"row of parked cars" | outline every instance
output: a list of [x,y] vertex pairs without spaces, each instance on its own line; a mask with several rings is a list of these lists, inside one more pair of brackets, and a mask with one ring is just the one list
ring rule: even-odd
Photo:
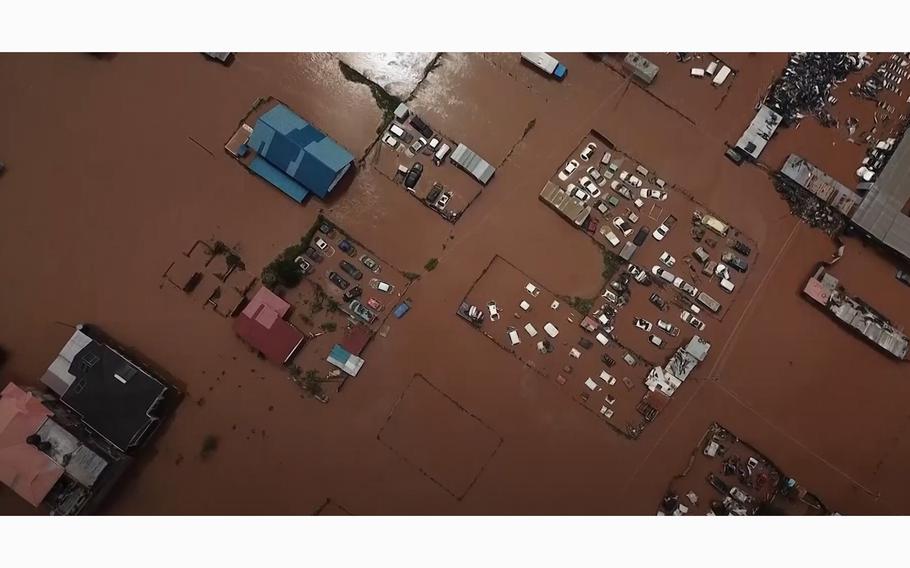
[[[578,185],[569,182],[565,191],[583,202],[602,197],[601,189],[610,183],[610,189],[622,196],[633,201],[640,208],[643,204],[642,199],[666,200],[668,194],[662,189],[666,183],[661,180],[656,181],[661,189],[643,187],[644,182],[636,173],[646,178],[649,173],[647,169],[640,165],[636,167],[635,174],[625,170],[620,171],[620,161],[612,161],[612,154],[608,149],[602,156],[598,164],[586,167],[582,176],[577,179]],[[581,166],[578,160],[572,158],[557,175],[560,180],[566,182],[572,177]],[[578,157],[584,162],[589,162],[597,150],[596,142],[589,142]]]
[[[341,259],[338,264],[340,271],[330,270],[326,273],[328,280],[342,292],[342,297],[345,302],[350,302],[349,307],[354,314],[369,323],[375,320],[376,314],[384,308],[382,302],[372,297],[366,300],[366,305],[359,302],[364,290],[355,283],[363,280],[364,272],[349,259]],[[334,255],[334,250],[326,239],[332,238],[335,234],[335,230],[330,223],[322,223],[318,229],[321,236],[316,236],[303,254],[294,259],[305,275],[312,272],[314,264],[320,264],[328,257]],[[342,239],[337,242],[338,249],[345,253],[352,260],[357,258],[362,266],[377,276],[381,271],[381,266],[375,259],[366,254],[358,255],[356,247],[346,239]],[[369,282],[370,289],[386,294],[394,292],[395,286],[373,277]]]

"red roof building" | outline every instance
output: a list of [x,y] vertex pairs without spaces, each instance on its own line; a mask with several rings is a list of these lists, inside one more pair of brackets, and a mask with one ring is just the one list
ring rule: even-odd
[[290,309],[290,305],[267,288],[261,286],[250,302],[234,322],[234,331],[242,340],[271,361],[280,364],[287,363],[304,342],[304,334],[284,319]]
[[27,443],[27,438],[37,433],[39,429],[52,414],[39,400],[13,383],[9,383],[0,393],[0,480],[33,506],[39,505],[64,473],[64,469],[33,445]]

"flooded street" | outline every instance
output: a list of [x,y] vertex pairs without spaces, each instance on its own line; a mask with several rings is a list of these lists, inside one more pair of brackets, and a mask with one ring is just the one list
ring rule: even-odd
[[[799,293],[817,262],[830,258],[837,244],[792,216],[762,167],[734,165],[722,155],[754,116],[754,106],[787,62],[785,54],[731,54],[724,59],[738,71],[725,94],[693,79],[671,54],[654,54],[662,73],[647,90],[622,75],[620,68],[581,54],[554,54],[570,69],[564,82],[551,80],[513,54],[239,54],[228,68],[195,54],[118,54],[103,60],[80,54],[0,55],[0,158],[8,168],[0,180],[0,343],[11,353],[0,380],[35,386],[77,322],[91,322],[170,372],[187,394],[154,446],[110,500],[105,512],[123,515],[152,514],[651,514],[710,423],[717,421],[744,438],[842,514],[892,514],[910,511],[910,494],[903,481],[910,469],[910,370],[841,327]],[[591,298],[604,290],[602,249],[539,199],[540,191],[593,129],[751,238],[758,252],[722,320],[708,319],[711,353],[637,441],[604,426],[552,380],[527,367],[455,315],[459,304],[495,256],[505,258],[555,294]],[[366,365],[323,405],[304,397],[283,369],[257,357],[234,335],[229,322],[165,282],[162,276],[175,256],[197,240],[220,240],[236,248],[253,275],[306,233],[321,212],[400,272],[420,275],[406,290],[413,309],[375,336],[362,355]],[[279,99],[350,151],[356,161],[347,186],[323,202],[312,196],[300,206],[240,165],[222,148],[259,96]],[[345,78],[339,60],[384,88],[446,137],[465,144],[497,168],[486,187],[454,168],[449,183],[476,197],[455,225],[446,221],[377,169],[368,158],[385,119],[369,85]],[[895,279],[893,261],[857,237],[848,237],[845,256],[832,270],[845,286],[906,330],[910,325],[910,289]],[[774,170],[794,151],[852,188],[865,150],[810,118],[773,138],[760,162]],[[869,123],[868,103],[839,92],[836,112]],[[294,359],[302,369],[324,364],[326,345],[307,344]],[[35,511],[2,486],[0,513],[29,514]],[[219,438],[218,450],[205,460],[200,449],[209,435]],[[690,220],[683,218],[671,243],[684,247]],[[628,336],[632,314],[627,310],[619,324]]]

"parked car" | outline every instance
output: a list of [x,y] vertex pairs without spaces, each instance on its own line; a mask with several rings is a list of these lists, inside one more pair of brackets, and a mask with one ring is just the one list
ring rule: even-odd
[[690,295],[690,296],[695,297],[698,295],[698,289],[693,286],[687,282],[681,277],[678,277],[674,280],[673,285],[678,288]]
[[719,283],[721,289],[728,293],[732,293],[735,287],[734,283],[730,280],[726,278],[722,278]]
[[360,261],[363,265],[374,273],[380,273],[381,268],[377,261],[366,255],[360,256]]
[[600,197],[601,193],[600,189],[597,186],[588,176],[584,176],[579,179],[579,182],[586,191],[594,198]]
[[598,170],[593,167],[587,167],[587,173],[591,180],[599,186],[601,187],[605,185],[607,180]]
[[295,262],[299,267],[304,274],[308,274],[311,270],[311,264],[306,260],[304,256],[300,255],[295,258]]
[[610,151],[606,151],[603,155],[601,159],[600,164],[605,166],[609,164],[612,157],[612,155]]
[[663,340],[661,337],[652,334],[648,338],[649,342],[659,348],[662,348],[663,344]]
[[357,300],[353,300],[350,304],[350,308],[354,314],[363,320],[368,323],[372,323],[376,318],[375,314]]
[[616,217],[613,221],[613,225],[619,229],[623,234],[626,238],[632,232],[632,228],[626,223],[622,217]]
[[324,251],[327,249],[328,245],[326,241],[319,237],[317,237],[314,242],[315,242],[316,247],[320,250]]
[[323,257],[314,247],[310,246],[306,250],[304,254],[311,260],[316,263],[322,263]]
[[719,277],[723,279],[730,279],[730,273],[726,265],[722,263],[718,263],[714,270],[714,274]]
[[374,298],[369,298],[367,301],[367,305],[372,309],[378,312],[383,310],[383,304]]
[[329,222],[324,222],[319,225],[318,231],[330,237],[333,236],[335,231],[333,226]]
[[573,159],[568,162],[558,176],[561,181],[566,181],[571,175],[579,166],[579,162]]
[[635,327],[644,331],[647,332],[651,331],[652,327],[653,327],[652,323],[642,318],[637,317],[632,321]]
[[730,252],[722,254],[722,260],[730,266],[739,271],[745,273],[748,269],[748,264],[745,260],[734,254]]
[[340,275],[333,271],[329,273],[329,280],[339,288],[342,290],[346,290],[350,285],[350,283]]
[[675,223],[677,219],[672,215],[668,215],[657,229],[656,228],[652,235],[656,240],[660,241],[667,235],[669,231]]
[[595,151],[597,146],[594,142],[590,142],[581,152],[580,156],[583,161],[588,161]]
[[701,263],[703,264],[707,262],[711,256],[707,253],[702,246],[698,246],[693,252],[693,257]]
[[583,189],[578,187],[573,184],[569,184],[566,192],[573,196],[582,202],[583,204],[589,200],[591,196],[588,192]]
[[410,149],[412,153],[416,154],[420,152],[427,143],[427,139],[420,137],[411,145]]
[[644,243],[648,235],[648,227],[641,227],[636,234],[632,242],[637,246],[642,246]]
[[689,311],[683,311],[680,316],[682,320],[698,330],[701,331],[705,329],[705,324],[700,320],[696,317],[692,315]]
[[362,290],[359,286],[355,286],[344,292],[343,297],[342,295],[344,301],[350,302],[350,301],[360,297],[362,294]]
[[648,188],[642,188],[640,191],[640,197],[658,200],[666,200],[667,196],[666,192],[658,189]]
[[665,251],[659,257],[660,261],[664,263],[668,267],[674,266],[676,259],[671,255]]
[[675,281],[676,277],[670,272],[666,270],[659,266],[653,266],[651,271],[653,275],[658,277],[667,282],[671,284]]
[[435,181],[433,185],[425,199],[426,203],[432,206],[443,192],[444,188],[442,185]]
[[450,197],[450,193],[443,193],[436,202],[435,206],[439,211],[444,211],[446,207]]
[[679,328],[661,319],[657,322],[658,327],[672,337],[675,337],[679,335]]
[[370,282],[370,287],[385,293],[392,293],[395,289],[394,285],[390,284],[374,278]]
[[404,183],[406,189],[413,190],[417,184],[422,174],[423,166],[419,162],[415,162],[411,167],[408,172],[405,178]]
[[898,270],[896,274],[896,278],[900,281],[910,286],[910,271]]
[[338,242],[338,248],[344,252],[349,256],[354,256],[356,253],[356,248],[347,240],[344,239]]
[[340,265],[341,269],[354,279],[360,281],[363,276],[362,272],[349,262],[345,260],[341,260]]
[[667,310],[669,307],[667,303],[660,295],[656,293],[652,293],[649,299],[649,301],[659,309],[663,311]]
[[487,305],[488,310],[490,317],[490,321],[496,321],[500,319],[500,315],[499,312],[498,307],[494,301],[490,301]]
[[627,183],[632,186],[636,188],[640,188],[643,184],[642,180],[640,180],[637,176],[633,175],[628,178]]

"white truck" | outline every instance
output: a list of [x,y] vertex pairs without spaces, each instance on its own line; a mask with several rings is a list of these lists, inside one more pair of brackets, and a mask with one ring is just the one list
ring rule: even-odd
[[522,52],[521,56],[523,60],[533,65],[548,74],[553,76],[559,80],[564,79],[567,73],[566,67],[547,53],[543,52]]

